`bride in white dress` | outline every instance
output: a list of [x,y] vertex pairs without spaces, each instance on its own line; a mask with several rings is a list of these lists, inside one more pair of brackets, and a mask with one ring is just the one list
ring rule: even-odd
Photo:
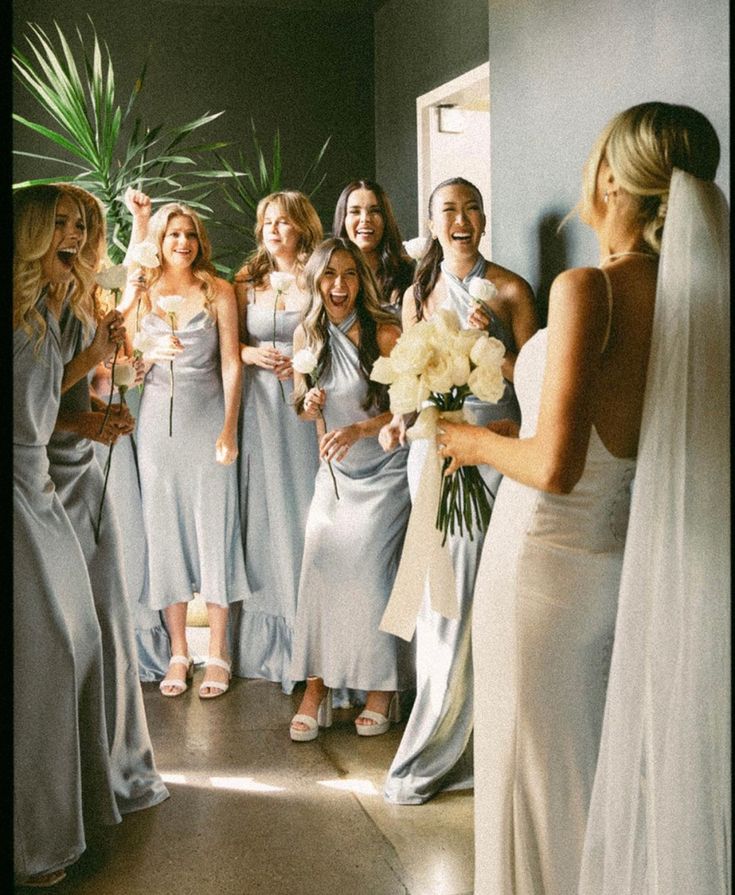
[[[586,165],[580,216],[597,233],[600,249],[600,266],[568,270],[556,278],[550,293],[548,324],[523,346],[515,365],[515,384],[524,423],[516,437],[496,422],[485,428],[443,423],[437,438],[440,456],[452,457],[449,473],[463,465],[490,464],[503,473],[477,577],[473,625],[475,678],[475,895],[572,895],[577,892],[603,719],[630,502],[646,390],[658,389],[646,402],[670,404],[671,396],[646,376],[655,318],[660,312],[659,256],[674,178],[711,182],[719,160],[719,140],[707,119],[691,108],[655,102],[638,105],[616,116],[601,133]],[[607,844],[606,797],[603,791],[586,895],[601,892],[593,866]],[[644,887],[645,859],[637,879],[623,887],[608,879],[610,894],[665,891]],[[658,755],[649,753],[633,771],[653,773]],[[625,740],[624,708],[611,735]],[[627,643],[619,636],[615,644],[616,668]],[[662,520],[649,508],[649,532]],[[634,704],[641,692],[630,686],[625,695]],[[645,641],[637,646],[639,654],[657,648]],[[712,339],[726,340],[726,329],[709,333]],[[669,354],[669,363],[686,363],[686,358]],[[710,833],[725,840],[718,827]]]

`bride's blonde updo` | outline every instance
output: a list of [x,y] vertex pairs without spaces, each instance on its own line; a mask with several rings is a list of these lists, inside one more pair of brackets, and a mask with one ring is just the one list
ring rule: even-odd
[[578,208],[590,207],[594,200],[598,170],[603,159],[607,161],[616,180],[625,191],[639,199],[639,215],[643,238],[654,252],[659,253],[668,203],[668,193],[673,169],[677,168],[704,180],[713,181],[720,158],[720,144],[714,128],[704,115],[691,107],[660,102],[647,102],[632,107],[615,116],[606,126],[598,138],[585,165],[582,198]]

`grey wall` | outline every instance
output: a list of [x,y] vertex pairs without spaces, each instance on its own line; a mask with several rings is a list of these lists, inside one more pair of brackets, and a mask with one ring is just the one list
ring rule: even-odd
[[[13,43],[27,52],[24,36],[26,20],[38,23],[51,35],[55,17],[69,39],[76,41],[75,26],[89,36],[87,13],[92,16],[98,33],[110,46],[123,107],[150,45],[154,44],[146,84],[139,100],[139,109],[148,124],[182,124],[205,112],[225,110],[225,114],[200,132],[202,140],[235,140],[249,153],[251,114],[263,143],[269,147],[277,125],[281,130],[286,186],[295,186],[329,134],[333,138],[325,156],[327,178],[313,200],[327,229],[331,226],[334,204],[344,183],[358,174],[374,176],[373,59],[372,12],[362,4],[347,4],[338,16],[330,7],[295,10],[290,3],[275,4],[272,8],[253,8],[246,2],[208,4],[173,0],[108,2],[101,0],[50,3],[46,0],[19,0],[13,4]],[[58,170],[44,170],[43,163],[15,157],[13,174],[16,181],[35,176],[57,176]],[[42,120],[42,111],[24,90],[13,83],[14,110],[33,120]],[[48,152],[49,146],[21,126],[14,127],[14,148]]]
[[375,12],[375,87],[376,177],[390,196],[404,238],[412,238],[418,231],[417,208],[417,165],[416,98],[488,60],[487,0],[388,0]]
[[599,130],[614,114],[635,103],[654,99],[695,106],[709,117],[720,136],[723,151],[718,180],[729,199],[729,110],[728,5],[724,0],[489,0],[491,113],[492,119],[492,175],[493,257],[527,277],[545,302],[550,281],[564,266],[597,263],[596,241],[590,231],[575,220],[556,235],[556,223],[577,201],[582,165]]

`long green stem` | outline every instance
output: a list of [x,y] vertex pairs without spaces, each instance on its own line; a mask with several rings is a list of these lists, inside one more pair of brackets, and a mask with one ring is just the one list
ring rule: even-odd
[[113,397],[115,368],[117,358],[120,347],[119,343],[118,343],[115,350],[111,367],[110,390],[107,404],[104,416],[98,434],[101,435],[109,417]]
[[99,543],[99,535],[101,524],[101,520],[107,486],[111,463],[111,459],[114,446],[114,442],[110,442],[108,455],[104,470],[104,481],[94,532],[95,544]]

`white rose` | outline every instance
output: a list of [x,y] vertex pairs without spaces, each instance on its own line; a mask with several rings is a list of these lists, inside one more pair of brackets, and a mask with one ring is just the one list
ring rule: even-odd
[[113,375],[113,384],[119,388],[128,388],[134,383],[136,375],[135,369],[129,364],[115,364]]
[[159,340],[155,337],[147,334],[142,331],[138,331],[134,336],[132,341],[133,349],[141,354],[145,358],[157,345]]
[[398,378],[399,374],[393,364],[392,357],[379,356],[376,360],[372,368],[370,375],[370,379],[377,382],[390,385]]
[[147,241],[143,241],[129,248],[126,257],[127,263],[135,263],[147,268],[154,268],[159,266],[159,261],[157,247],[153,242]]
[[412,259],[419,261],[428,247],[429,241],[428,237],[417,237],[403,242],[403,245],[406,252]]
[[317,365],[317,359],[314,353],[309,348],[303,348],[294,355],[292,361],[292,366],[295,371],[303,375],[310,375],[315,369]]
[[127,269],[125,265],[119,264],[98,272],[95,278],[96,283],[104,289],[113,290],[122,290],[126,288],[127,284]]
[[278,293],[285,293],[295,283],[296,279],[294,274],[287,272],[280,272],[273,272],[269,275],[270,285],[272,289]]
[[465,355],[451,353],[450,356],[450,373],[453,386],[462,386],[467,384],[471,369],[469,358]]
[[445,308],[438,308],[434,315],[433,321],[437,334],[445,333],[454,334],[461,330],[460,321],[457,312],[453,310]]
[[[421,338],[405,338],[401,335],[391,354],[391,364],[397,375],[408,374],[419,375],[430,360],[433,354],[434,348],[428,340]],[[406,333],[406,335],[412,332],[413,328]]]
[[496,295],[498,290],[493,283],[481,277],[473,277],[468,284],[468,290],[471,297],[477,302],[482,304],[489,301]]
[[429,390],[421,382],[419,378],[413,375],[402,375],[389,386],[390,408],[394,414],[402,414],[420,410],[424,400],[429,397]]
[[505,383],[499,368],[495,368],[491,366],[478,366],[469,374],[468,384],[471,390],[480,400],[492,403],[498,402],[501,398],[505,389]]
[[452,356],[447,353],[440,353],[436,352],[428,365],[427,364],[421,377],[422,381],[431,392],[442,393],[448,392],[455,383],[453,381],[453,369]]
[[451,339],[451,352],[470,358],[473,348],[478,338],[483,332],[476,329],[468,329],[466,330],[461,330],[454,335]]
[[470,360],[477,366],[500,369],[505,352],[505,346],[498,339],[488,336],[485,332],[480,332],[470,352]]
[[172,294],[170,295],[161,295],[157,301],[158,307],[166,314],[177,314],[184,302],[184,297],[176,294]]

